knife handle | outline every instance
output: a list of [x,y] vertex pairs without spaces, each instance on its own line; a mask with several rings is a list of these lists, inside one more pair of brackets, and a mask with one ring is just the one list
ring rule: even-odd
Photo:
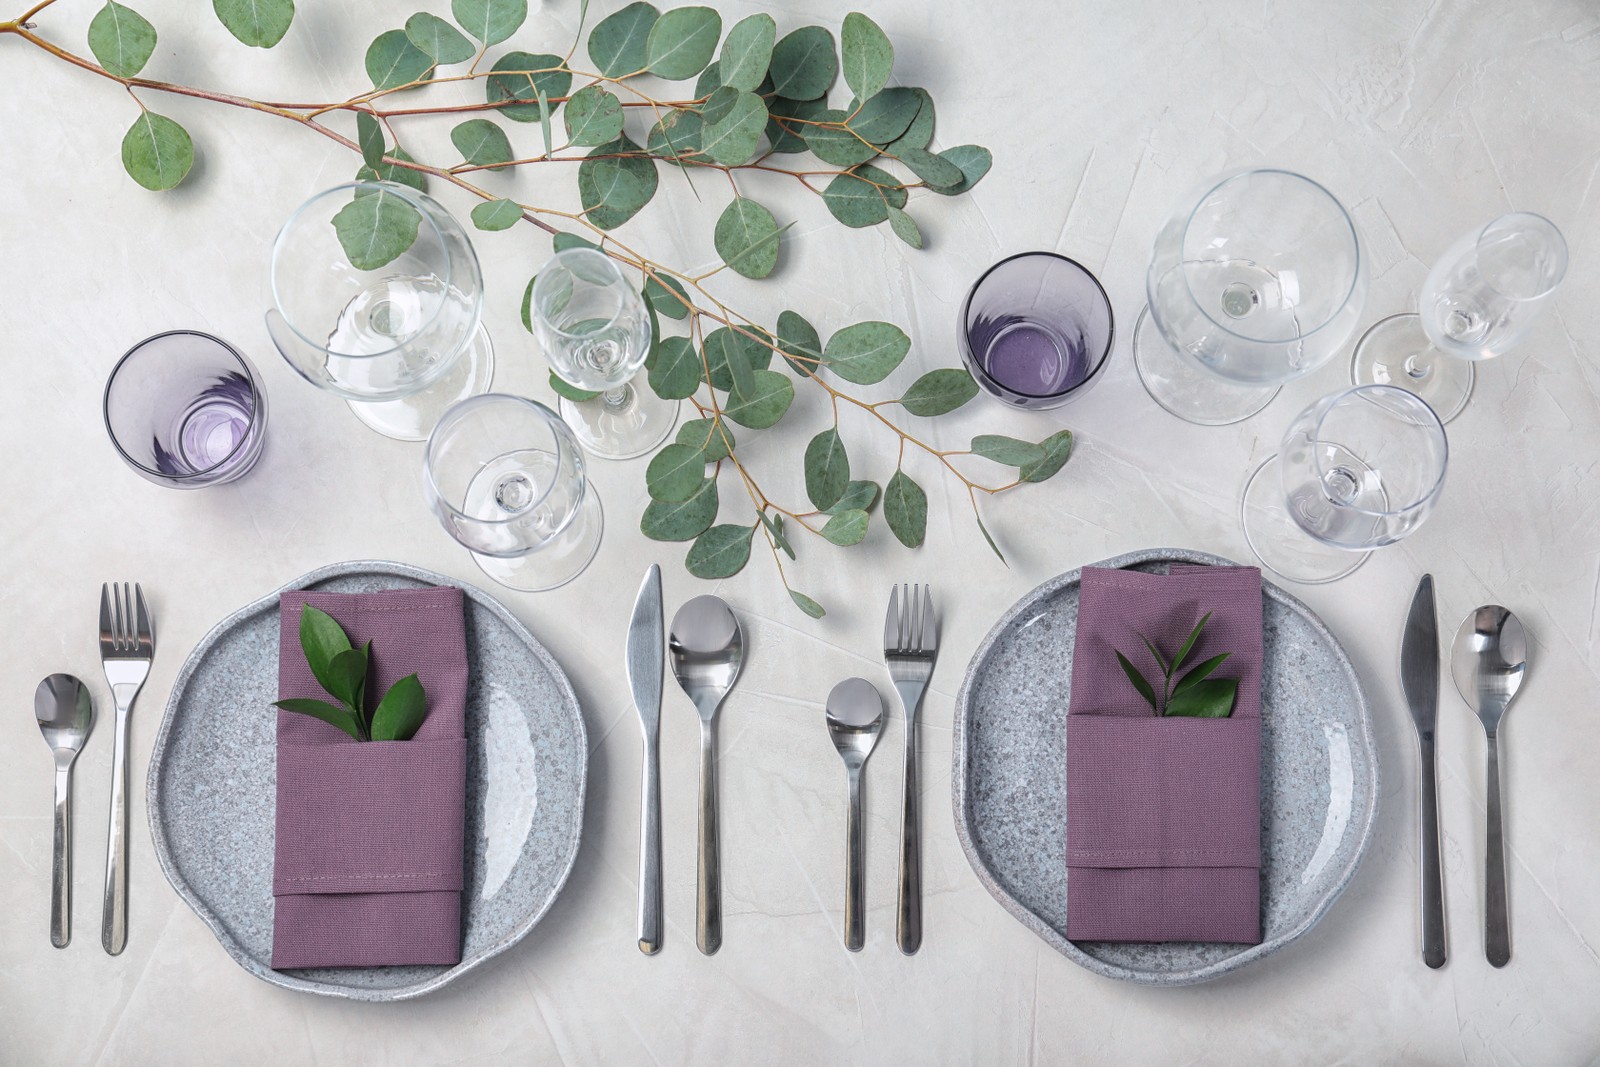
[[661,949],[663,937],[663,909],[659,749],[656,737],[646,734],[643,765],[639,883],[638,946],[644,954],[653,955]]
[[1433,734],[1429,733],[1419,734],[1421,797],[1421,832],[1422,956],[1428,967],[1436,969],[1443,966],[1447,958],[1447,946],[1444,916],[1440,834],[1438,813],[1435,750]]

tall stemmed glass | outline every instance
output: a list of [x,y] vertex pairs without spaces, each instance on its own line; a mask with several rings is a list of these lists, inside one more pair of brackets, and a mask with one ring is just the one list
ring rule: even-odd
[[1407,537],[1428,517],[1440,496],[1448,464],[1448,443],[1442,424],[1431,408],[1414,394],[1391,386],[1367,384],[1328,396],[1306,408],[1289,427],[1278,454],[1259,467],[1245,488],[1241,509],[1245,537],[1260,562],[1289,580],[1312,584],[1330,582],[1354,572],[1374,549]]
[[1470,398],[1475,378],[1473,362],[1501,355],[1523,340],[1538,315],[1565,277],[1568,255],[1564,238],[1550,221],[1530,212],[1504,214],[1457,240],[1431,270],[1422,287],[1418,313],[1390,316],[1371,327],[1358,343],[1352,365],[1353,382],[1392,384],[1424,398],[1447,423],[1462,411]]
[[1191,422],[1215,426],[1239,421],[1265,408],[1283,383],[1311,372],[1332,358],[1355,329],[1366,294],[1366,267],[1354,224],[1338,200],[1324,187],[1294,172],[1252,168],[1212,180],[1178,205],[1156,237],[1147,277],[1147,305],[1134,328],[1134,356],[1142,384],[1163,409]]
[[406,186],[385,182],[353,182],[320,193],[299,208],[280,231],[271,254],[272,308],[266,315],[269,332],[282,355],[309,382],[344,398],[361,421],[381,434],[401,440],[423,440],[444,410],[455,401],[486,391],[493,376],[493,350],[482,324],[483,284],[478,259],[462,226],[433,199]]
[[652,340],[651,324],[642,296],[627,283],[612,258],[593,249],[575,248],[556,253],[539,272],[530,297],[530,323],[555,374],[573,386],[601,394],[581,403],[562,396],[559,410],[585,448],[597,456],[616,460],[646,454],[667,437],[677,420],[678,403],[660,398],[652,390],[635,388],[631,382],[646,360]]
[[440,418],[429,437],[424,455],[424,487],[431,509],[448,533],[471,552],[482,570],[500,584],[523,591],[541,591],[564,585],[582,572],[595,555],[602,535],[603,518],[599,499],[586,480],[583,456],[569,429],[554,412],[535,401],[503,394],[486,394],[457,403]]

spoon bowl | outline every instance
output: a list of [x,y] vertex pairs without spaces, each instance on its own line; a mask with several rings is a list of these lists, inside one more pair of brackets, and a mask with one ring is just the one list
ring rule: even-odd
[[70,806],[72,766],[92,730],[93,707],[89,689],[76,677],[59,673],[48,676],[38,685],[35,695],[36,719],[45,741],[51,748],[55,763],[53,868],[52,885],[51,940],[54,947],[63,948],[70,942],[71,887],[71,823]]
[[826,705],[826,721],[830,738],[845,764],[849,787],[849,811],[847,827],[845,945],[849,951],[858,951],[864,946],[864,828],[861,815],[861,771],[877,742],[883,723],[884,707],[881,695],[873,684],[861,678],[851,678],[838,683],[830,693]]

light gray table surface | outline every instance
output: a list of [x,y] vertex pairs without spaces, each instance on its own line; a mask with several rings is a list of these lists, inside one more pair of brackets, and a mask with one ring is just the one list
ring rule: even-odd
[[[608,523],[598,559],[579,581],[555,593],[503,597],[565,666],[580,694],[591,745],[585,839],[570,883],[543,923],[516,949],[440,993],[402,1006],[336,1002],[270,988],[238,968],[160,875],[144,816],[143,774],[171,682],[187,652],[219,618],[298,574],[343,558],[393,558],[488,584],[424,506],[418,447],[380,439],[288,369],[262,326],[269,242],[297,203],[355,172],[352,153],[278,119],[149,94],[194,133],[201,159],[180,191],[149,194],[121,172],[117,148],[135,109],[119,87],[0,37],[0,672],[0,1063],[9,1064],[1351,1063],[1575,1065],[1600,1054],[1600,714],[1596,714],[1600,303],[1600,9],[1579,0],[1509,2],[939,3],[878,0],[867,8],[897,44],[896,81],[934,91],[940,144],[985,143],[996,166],[972,196],[913,201],[929,248],[908,250],[883,229],[844,230],[816,199],[771,179],[747,187],[794,222],[775,278],[715,282],[726,301],[768,320],[792,306],[826,328],[869,317],[904,323],[917,344],[882,396],[954,359],[955,306],[978,271],[1006,253],[1048,247],[1080,259],[1105,281],[1122,328],[1107,376],[1083,404],[1024,416],[983,400],[928,430],[947,449],[984,430],[1037,438],[1067,426],[1081,436],[1062,475],[983,505],[1010,569],[991,557],[959,494],[914,459],[932,498],[927,546],[907,553],[880,524],[854,551],[804,542],[793,581],[832,609],[813,623],[790,606],[765,555],[716,588],[742,616],[749,668],[725,710],[721,751],[726,945],[709,960],[693,949],[696,720],[670,682],[663,717],[667,948],[643,958],[633,933],[640,747],[622,667],[622,637],[644,562],[664,563],[668,606],[713,588],[681,570],[681,549],[642,538],[643,463],[594,463]],[[1342,355],[1239,426],[1201,429],[1165,416],[1137,383],[1128,344],[1152,236],[1174,201],[1204,176],[1251,162],[1298,168],[1335,190],[1357,218],[1373,267],[1364,325],[1411,306],[1432,259],[1464,230],[1512,207],[1544,212],[1568,234],[1568,283],[1521,350],[1481,367],[1474,403],[1450,428],[1453,464],[1441,505],[1422,530],[1334,586],[1295,589],[1343,639],[1373,699],[1383,775],[1376,840],[1348,890],[1318,927],[1283,953],[1199,988],[1137,989],[1080,970],[1009,917],[981,886],[959,848],[950,811],[950,725],[955,691],[973,648],[1014,599],[1060,571],[1143,546],[1178,545],[1246,559],[1236,498],[1298,408],[1348,381]],[[1418,959],[1415,751],[1396,676],[1399,627],[1417,576],[1437,577],[1442,633],[1486,600],[1510,605],[1528,625],[1533,669],[1503,734],[1515,958],[1497,972],[1481,956],[1483,739],[1443,677],[1440,769],[1451,962],[1435,973]],[[894,948],[899,720],[867,771],[869,934],[860,956],[842,950],[844,775],[824,732],[820,700],[850,673],[886,682],[875,648],[891,579],[933,582],[944,618],[944,648],[922,719],[926,943],[913,959]],[[139,337],[181,326],[219,333],[252,355],[273,404],[267,453],[247,481],[187,495],[146,484],[121,465],[102,432],[100,390],[114,359]],[[149,75],[260,96],[346,97],[362,88],[365,43],[413,9],[374,1],[305,5],[284,43],[270,52],[238,46],[201,4],[139,0],[162,36]],[[141,580],[158,616],[160,651],[134,715],[131,923],[127,952],[111,959],[97,944],[112,727],[92,630],[100,581]],[[75,941],[63,952],[48,944],[51,763],[28,710],[37,680],[64,669],[95,686],[101,718],[77,769]],[[478,236],[502,389],[550,400],[543,362],[518,321],[518,299],[549,243],[526,229]],[[700,201],[671,173],[654,203],[623,231],[659,259],[709,268],[720,191]],[[778,491],[801,496],[799,452],[826,412],[813,397],[751,453]],[[534,168],[494,180],[523,199],[575,207],[574,174]],[[512,43],[564,52],[577,3],[547,0]],[[784,31],[811,20],[837,27],[845,5],[717,3],[728,18],[771,9]],[[62,0],[38,17],[41,32],[80,51],[95,2]],[[858,471],[883,480],[894,456],[867,425],[848,420]],[[411,138],[432,158],[451,157],[446,119]]]

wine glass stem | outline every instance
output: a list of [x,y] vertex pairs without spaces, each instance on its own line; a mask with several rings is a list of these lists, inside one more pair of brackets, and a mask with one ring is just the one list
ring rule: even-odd
[[629,407],[633,401],[633,391],[629,384],[624,384],[615,388],[602,392],[602,401],[606,408],[613,411],[621,411]]
[[1420,381],[1429,377],[1433,370],[1431,357],[1429,353],[1417,353],[1408,356],[1404,364],[1405,373],[1412,381]]

